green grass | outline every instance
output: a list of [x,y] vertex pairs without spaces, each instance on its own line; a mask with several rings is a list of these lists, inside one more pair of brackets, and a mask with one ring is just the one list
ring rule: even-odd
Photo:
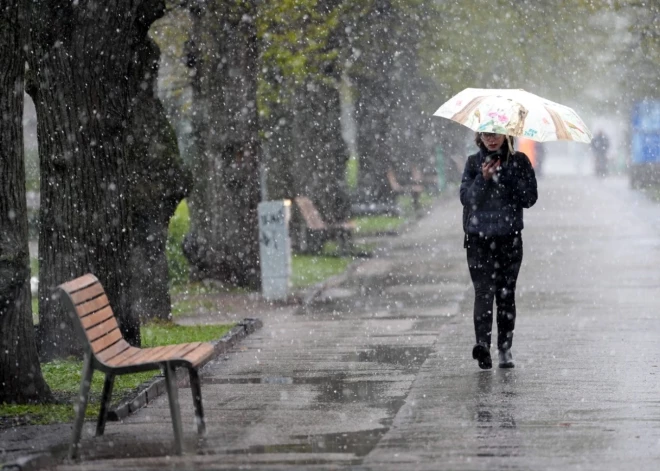
[[404,224],[405,220],[403,217],[387,216],[364,216],[353,219],[356,225],[356,230],[355,232],[357,236],[375,235],[381,233],[385,233],[395,231],[399,229]]
[[[414,211],[412,201],[412,197],[409,195],[403,195],[398,198],[398,203],[403,213],[404,217],[414,217]],[[425,191],[420,196],[419,203],[421,208],[426,208],[432,204],[434,197]]]
[[193,342],[205,342],[220,338],[230,330],[236,324],[202,325],[184,326],[171,323],[154,323],[152,322],[142,327],[141,331],[143,347],[153,347],[178,343]]
[[[44,424],[70,422],[74,419],[73,404],[79,391],[82,371],[82,362],[78,360],[59,360],[41,364],[43,376],[57,399],[56,404],[26,405],[0,404],[0,426],[4,424]],[[220,338],[232,328],[234,324],[196,326],[183,326],[162,322],[143,325],[141,330],[143,347],[152,347],[177,343],[210,341]],[[158,370],[124,375],[116,377],[113,393],[114,402],[117,402],[128,395],[142,384],[160,374]],[[104,375],[95,371],[91,385],[90,402],[86,411],[86,417],[91,418],[98,416],[100,395],[103,387]]]
[[[79,390],[82,370],[82,361],[73,360],[57,360],[42,364],[41,367],[44,378],[53,392],[68,394],[75,393]],[[132,390],[155,376],[155,371],[118,376],[115,381],[114,392],[119,395],[124,392]],[[91,388],[92,395],[100,394],[103,386],[104,375],[98,371],[94,373]]]
[[185,315],[209,313],[216,310],[216,303],[212,300],[208,299],[190,298],[184,298],[172,302],[172,308],[171,312],[174,319]]
[[347,257],[318,256],[295,254],[292,257],[292,275],[291,280],[293,288],[301,288],[313,285],[334,276],[344,272],[352,260]]
[[[70,404],[27,405],[3,404],[0,407],[0,429],[2,425],[44,425],[56,423],[61,423],[72,422],[75,416],[73,408]],[[86,409],[85,418],[92,419],[98,416],[100,407],[98,403],[90,403]]]
[[212,280],[205,280],[201,282],[189,282],[173,286],[170,290],[170,294],[173,296],[179,296],[183,295],[188,296],[209,295],[227,293],[247,293],[248,289],[237,287],[230,287],[214,281]]

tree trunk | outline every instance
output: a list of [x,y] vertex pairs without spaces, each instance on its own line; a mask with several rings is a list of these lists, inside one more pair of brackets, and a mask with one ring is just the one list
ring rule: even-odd
[[391,127],[390,119],[391,103],[391,91],[389,85],[385,80],[360,76],[353,79],[357,91],[356,112],[358,164],[358,182],[359,198],[362,203],[371,203],[394,204],[396,196],[393,192],[386,177],[387,171],[393,167],[394,158],[389,134]]
[[390,80],[394,73],[393,55],[391,33],[394,29],[393,10],[390,0],[375,0],[368,14],[363,17],[360,25],[356,29],[355,47],[362,51],[350,74],[356,89],[357,148],[359,161],[358,180],[359,197],[362,203],[391,204],[395,202],[395,196],[385,176],[397,158],[392,154],[391,117],[396,101]]
[[22,403],[47,401],[51,394],[48,386],[43,379],[36,347],[32,316],[30,283],[30,269],[25,182],[25,169],[22,125],[24,88],[25,60],[22,48],[27,37],[27,23],[19,1],[13,1],[3,9],[0,19],[0,61],[3,65],[0,70],[0,162],[0,403]]
[[31,91],[37,109],[41,183],[39,251],[40,272],[39,307],[42,354],[47,358],[80,353],[79,341],[73,337],[70,321],[51,297],[52,290],[60,283],[88,272],[94,273],[102,282],[126,339],[135,346],[140,344],[139,320],[131,311],[129,292],[131,283],[130,251],[131,237],[126,146],[129,100],[127,79],[131,57],[130,43],[139,2],[117,1],[102,8],[95,3],[56,4],[45,2],[32,4],[32,34],[29,61],[35,84]]
[[396,105],[391,108],[391,127],[389,132],[392,154],[394,158],[393,165],[401,184],[410,184],[412,169],[416,166],[420,171],[427,166],[427,162],[430,155],[426,153],[423,143],[422,131],[425,127],[424,117],[420,103],[420,96],[423,90],[423,84],[419,72],[419,55],[418,51],[419,39],[419,34],[410,15],[398,14],[397,29],[391,33],[395,38],[398,53],[393,62],[393,73],[390,79],[390,86],[393,91]]
[[157,84],[160,53],[158,46],[148,37],[149,26],[164,14],[165,1],[153,0],[143,5],[149,10],[138,15],[139,20],[132,43],[134,56],[130,67],[129,84],[131,106],[129,123],[130,135],[128,149],[130,167],[132,224],[133,236],[131,254],[132,273],[131,306],[133,313],[142,320],[153,319],[169,319],[171,315],[171,301],[169,291],[169,275],[165,248],[169,222],[178,204],[188,194],[192,177],[183,168],[174,131],[167,118],[163,107],[157,95]]
[[296,108],[294,115],[294,133],[295,137],[294,152],[296,159],[295,169],[296,193],[311,197],[326,222],[346,221],[350,214],[350,203],[345,182],[345,170],[348,157],[348,150],[341,133],[341,104],[338,88],[325,82],[331,78],[326,76],[324,80],[316,80],[307,84],[297,95]]
[[270,119],[262,121],[267,138],[265,142],[264,166],[267,177],[266,183],[267,187],[267,196],[269,200],[293,199],[296,195],[293,173],[295,159],[293,153],[294,139],[292,129],[293,113],[289,106],[284,106],[280,103],[269,104],[270,110]]
[[194,55],[196,77],[193,89],[193,106],[198,110],[192,123],[195,140],[193,158],[194,187],[189,200],[191,232],[187,235],[184,250],[192,266],[192,276],[199,279],[210,278],[226,283],[257,289],[260,285],[257,207],[260,200],[259,173],[260,146],[258,134],[257,93],[257,64],[256,0],[205,2],[194,12],[193,42],[197,49]]

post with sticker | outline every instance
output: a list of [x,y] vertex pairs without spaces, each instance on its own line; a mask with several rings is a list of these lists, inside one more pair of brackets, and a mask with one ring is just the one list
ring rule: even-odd
[[267,300],[285,300],[289,294],[291,274],[291,243],[289,233],[290,212],[291,202],[286,200],[260,202],[258,206],[260,253],[260,261],[262,280],[262,295]]

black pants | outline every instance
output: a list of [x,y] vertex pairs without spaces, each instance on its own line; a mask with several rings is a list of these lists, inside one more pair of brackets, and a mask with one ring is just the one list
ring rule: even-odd
[[478,235],[468,234],[465,241],[469,269],[475,292],[474,311],[474,324],[477,343],[483,344],[490,348],[493,323],[493,300],[497,304],[498,349],[511,348],[516,315],[515,296],[516,284],[523,256],[523,247],[521,234],[502,236],[482,237]]

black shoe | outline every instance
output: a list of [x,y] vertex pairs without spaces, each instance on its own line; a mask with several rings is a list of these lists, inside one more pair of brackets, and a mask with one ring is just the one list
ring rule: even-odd
[[492,369],[492,362],[489,348],[482,344],[476,344],[473,349],[472,355],[474,359],[478,360],[478,364],[481,369]]
[[504,350],[498,350],[499,362],[499,368],[514,368],[515,365],[512,359],[512,355],[510,349],[506,349]]

